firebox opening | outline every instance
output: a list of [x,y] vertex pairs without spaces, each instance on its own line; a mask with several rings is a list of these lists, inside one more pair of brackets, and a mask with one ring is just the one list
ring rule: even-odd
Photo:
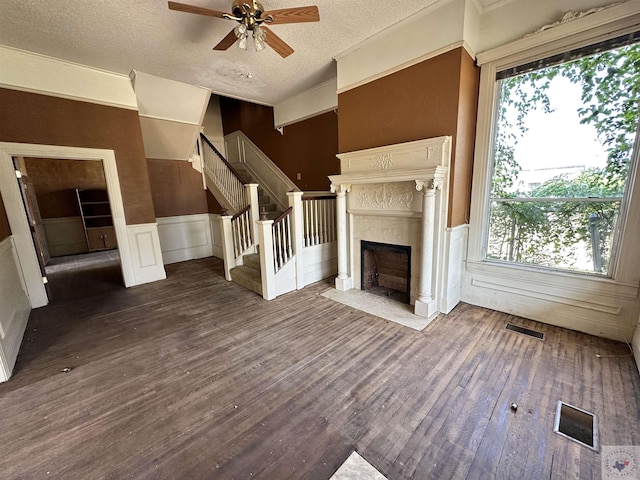
[[392,245],[361,240],[361,290],[408,304],[410,303],[411,254],[411,246]]

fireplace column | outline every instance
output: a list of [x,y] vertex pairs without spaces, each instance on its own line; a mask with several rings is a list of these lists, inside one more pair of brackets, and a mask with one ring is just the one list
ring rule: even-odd
[[435,196],[436,190],[440,188],[440,183],[433,179],[425,181],[423,180],[416,180],[416,189],[423,192],[422,213],[422,232],[419,297],[415,302],[414,314],[424,317],[429,317],[436,313],[436,303],[433,298],[432,291],[433,256],[434,242],[435,200]]
[[331,184],[331,192],[336,194],[337,237],[338,263],[338,276],[335,281],[336,290],[346,291],[352,288],[352,279],[348,273],[348,256],[347,233],[347,227],[346,194],[351,188],[351,184],[339,184],[337,185]]

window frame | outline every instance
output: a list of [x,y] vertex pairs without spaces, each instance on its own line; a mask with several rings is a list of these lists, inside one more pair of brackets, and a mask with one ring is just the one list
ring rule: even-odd
[[638,161],[640,142],[637,132],[633,152],[633,161],[617,227],[616,242],[610,261],[610,268],[607,275],[510,262],[486,258],[490,209],[490,198],[493,169],[494,144],[497,122],[497,113],[500,100],[499,83],[496,79],[497,72],[542,59],[570,50],[597,43],[640,30],[640,13],[629,4],[621,4],[535,34],[478,55],[478,64],[481,68],[477,126],[467,262],[467,271],[479,273],[512,274],[516,271],[527,271],[545,276],[549,275],[603,282],[612,282],[637,286],[640,281],[639,265],[640,255],[633,241],[640,236],[640,222],[628,222],[629,218],[640,218],[640,182],[638,178]]

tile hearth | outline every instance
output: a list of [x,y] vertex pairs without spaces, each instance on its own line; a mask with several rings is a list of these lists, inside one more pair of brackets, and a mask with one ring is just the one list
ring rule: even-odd
[[342,291],[335,289],[331,289],[321,294],[322,296],[351,307],[416,330],[421,331],[429,325],[437,316],[437,314],[427,318],[413,314],[413,306],[357,289],[351,289],[346,291]]

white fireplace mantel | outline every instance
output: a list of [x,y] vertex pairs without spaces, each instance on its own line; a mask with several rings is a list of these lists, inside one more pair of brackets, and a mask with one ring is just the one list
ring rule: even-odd
[[447,211],[449,194],[449,170],[451,151],[451,136],[428,139],[339,154],[342,174],[329,177],[332,191],[337,194],[338,260],[338,275],[335,288],[342,291],[360,287],[360,240],[366,240],[412,246],[412,302],[416,316],[430,317],[440,312],[449,312],[459,300],[459,293],[449,293],[446,283],[449,260],[446,254],[449,250],[445,244]]

